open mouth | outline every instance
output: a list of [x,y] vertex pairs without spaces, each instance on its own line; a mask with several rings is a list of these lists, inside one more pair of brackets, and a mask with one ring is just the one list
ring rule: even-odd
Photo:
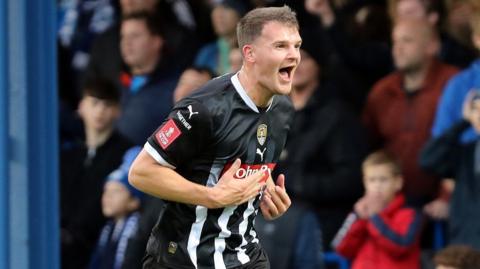
[[279,69],[279,74],[282,79],[286,81],[290,81],[291,80],[292,72],[294,68],[294,66],[286,66],[288,67],[283,67]]

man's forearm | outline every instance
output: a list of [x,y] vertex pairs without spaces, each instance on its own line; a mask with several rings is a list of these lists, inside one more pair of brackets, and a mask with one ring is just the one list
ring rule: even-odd
[[142,151],[133,164],[129,174],[129,181],[133,186],[142,191],[165,200],[204,206],[210,208],[214,206],[214,204],[208,187],[189,181],[180,175],[173,169],[159,165],[144,151]]

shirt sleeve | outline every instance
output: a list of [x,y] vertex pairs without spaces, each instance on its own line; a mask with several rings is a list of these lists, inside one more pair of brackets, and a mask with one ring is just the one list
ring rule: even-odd
[[367,221],[359,218],[356,214],[352,212],[348,216],[340,229],[336,235],[332,243],[332,248],[341,255],[349,259],[353,259],[357,256],[358,252],[367,239]]
[[439,137],[445,131],[461,119],[462,113],[461,115],[462,110],[463,100],[464,96],[459,96],[459,89],[467,85],[461,85],[460,80],[455,77],[447,83],[439,100],[437,107],[434,123],[433,123],[431,132],[433,137]]
[[212,135],[212,119],[211,115],[206,107],[198,101],[190,99],[183,99],[176,105],[162,124],[148,139],[143,148],[160,164],[174,169],[182,164],[187,163],[195,157],[199,155],[210,142]]
[[395,217],[389,218],[382,212],[371,217],[368,223],[368,227],[370,238],[387,253],[394,257],[399,257],[411,250],[413,245],[418,243],[422,221],[422,216],[420,212],[412,209],[404,209],[398,213]]

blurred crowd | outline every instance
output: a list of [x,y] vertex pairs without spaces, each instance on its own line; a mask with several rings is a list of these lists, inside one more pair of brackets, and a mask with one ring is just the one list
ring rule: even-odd
[[[242,50],[236,42],[236,24],[242,16],[255,7],[288,5],[296,11],[303,41],[300,51],[302,60],[295,74],[290,97],[295,109],[294,122],[275,172],[285,174],[287,190],[294,203],[285,216],[273,222],[257,221],[256,227],[273,269],[337,268],[323,261],[325,253],[337,253],[350,260],[353,269],[368,268],[390,269],[401,268],[480,268],[480,142],[480,1],[476,0],[58,0],[58,48],[60,143],[61,268],[120,268],[127,269],[140,268],[148,237],[162,209],[164,201],[138,192],[127,183],[129,166],[147,139],[163,121],[175,103],[214,77],[238,71],[242,66]],[[433,226],[441,223],[445,250],[433,254]]]

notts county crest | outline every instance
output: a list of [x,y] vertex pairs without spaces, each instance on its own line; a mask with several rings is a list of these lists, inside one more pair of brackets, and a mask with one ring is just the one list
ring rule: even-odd
[[266,124],[262,124],[258,126],[257,131],[257,139],[260,145],[263,146],[266,140],[267,134],[267,126]]

